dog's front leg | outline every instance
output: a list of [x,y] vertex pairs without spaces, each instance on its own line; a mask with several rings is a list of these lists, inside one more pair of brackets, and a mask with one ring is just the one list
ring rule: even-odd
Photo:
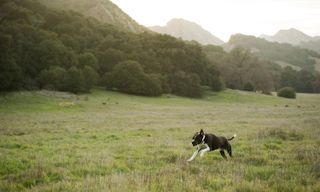
[[192,157],[191,157],[186,161],[190,161],[189,162],[193,160],[199,152],[201,147],[198,145],[197,150],[193,153]]
[[208,151],[210,151],[210,147],[206,144],[206,148],[201,150],[200,152],[200,156],[201,158],[204,154],[205,153]]

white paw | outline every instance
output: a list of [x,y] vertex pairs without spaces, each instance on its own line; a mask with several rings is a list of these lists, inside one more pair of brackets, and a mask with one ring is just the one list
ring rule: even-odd
[[189,162],[193,160],[194,159],[188,159],[187,161]]

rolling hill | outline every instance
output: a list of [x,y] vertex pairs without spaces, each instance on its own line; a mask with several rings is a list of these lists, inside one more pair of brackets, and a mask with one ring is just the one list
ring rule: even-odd
[[83,14],[87,16],[93,17],[102,22],[114,25],[125,30],[137,33],[148,31],[148,29],[141,25],[140,25],[124,12],[115,4],[108,0],[63,0],[38,0],[42,3],[49,7],[61,10],[72,10]]
[[204,45],[210,44],[217,45],[222,45],[224,42],[220,39],[216,37],[196,23],[192,22],[182,19],[172,19],[172,20],[168,22],[166,26],[157,26],[149,27],[150,30],[160,33],[165,34],[171,35],[175,37],[190,41],[190,40],[194,40]]
[[314,40],[313,39],[312,37],[296,29],[292,28],[287,30],[282,30],[278,31],[275,35],[271,36],[265,35],[261,35],[260,37],[269,41],[273,42],[284,43],[288,43],[294,45],[298,45],[302,42],[306,42]]
[[312,37],[296,29],[292,28],[287,30],[282,30],[278,31],[275,35],[271,36],[265,35],[261,35],[260,38],[262,38],[266,40],[271,42],[286,43],[293,45],[298,46],[302,48],[309,49],[317,52],[320,53],[320,37],[318,36]]
[[300,47],[312,50],[317,52],[320,53],[320,39],[314,38],[316,40],[305,42],[300,43],[299,46]]
[[232,35],[226,47],[242,47],[250,50],[254,54],[260,58],[263,59],[272,61],[277,62],[281,61],[292,65],[300,67],[300,68],[313,71],[314,70],[314,66],[316,62],[314,58],[320,58],[320,54],[314,51],[290,45],[291,44],[285,44],[274,42],[270,42],[266,40],[261,38],[257,38],[253,36],[250,36],[239,34]]

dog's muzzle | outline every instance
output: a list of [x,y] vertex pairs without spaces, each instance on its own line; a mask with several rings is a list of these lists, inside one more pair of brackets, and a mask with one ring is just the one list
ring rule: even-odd
[[198,145],[197,144],[196,141],[193,141],[192,144],[194,146]]

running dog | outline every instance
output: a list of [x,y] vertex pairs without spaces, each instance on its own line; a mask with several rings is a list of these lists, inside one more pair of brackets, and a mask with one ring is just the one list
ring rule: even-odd
[[[230,141],[236,137],[236,134],[230,138],[228,139],[225,137],[218,137],[213,134],[205,134],[203,130],[201,128],[200,132],[198,132],[193,136],[192,141],[192,145],[197,147],[196,151],[194,153],[191,158],[186,161],[192,161],[197,155],[200,151],[200,157],[202,157],[206,152],[211,151],[218,149],[220,149],[220,153],[222,157],[226,160],[227,160],[224,150],[228,150],[227,151],[230,157],[232,157],[232,151],[230,143],[227,141]],[[204,143],[205,147],[206,148],[201,147]]]

